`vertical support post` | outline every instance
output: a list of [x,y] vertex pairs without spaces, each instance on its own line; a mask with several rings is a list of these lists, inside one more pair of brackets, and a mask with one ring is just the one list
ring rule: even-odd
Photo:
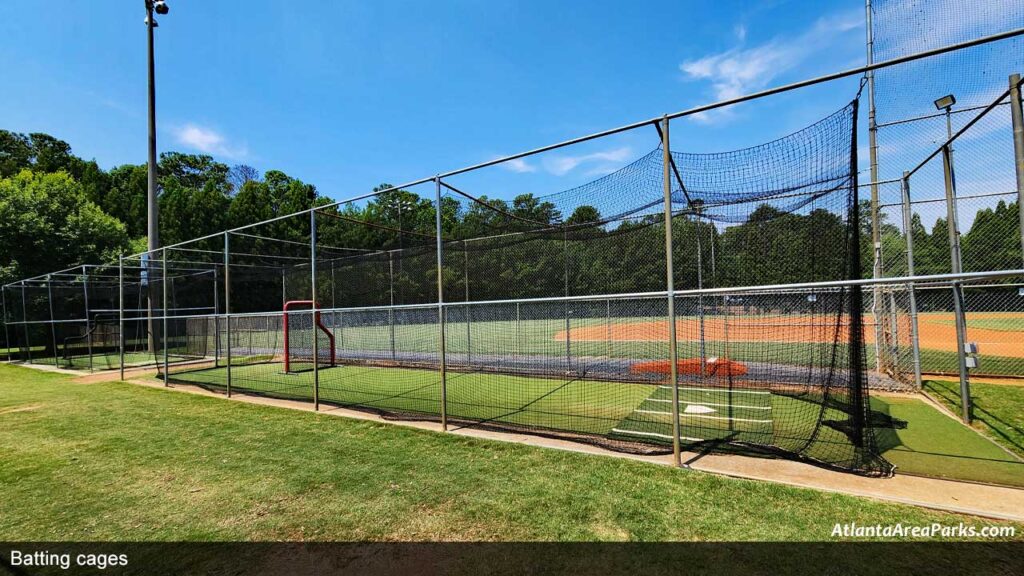
[[469,293],[468,260],[468,241],[463,241],[464,261],[464,294],[465,310],[466,332],[466,360],[467,368],[471,366],[472,360],[471,322],[472,307],[469,304]]
[[161,249],[162,283],[162,334],[163,362],[164,384],[169,387],[169,374],[168,367],[169,363],[168,350],[168,320],[169,316],[168,303],[168,284],[169,284],[167,272],[167,248]]
[[1019,218],[1019,230],[1022,253],[1024,258],[1024,115],[1021,108],[1021,92],[1020,87],[1021,79],[1019,74],[1014,74],[1009,77],[1010,89],[1010,102],[1013,131],[1015,168]]
[[4,333],[7,362],[11,362],[12,358],[11,351],[11,342],[9,337],[8,324],[8,317],[6,305],[6,286],[3,286],[0,290],[0,304],[2,304],[2,315],[3,313],[2,321],[4,328]]
[[[54,358],[54,365],[58,366],[58,352],[56,334],[55,328],[56,324],[53,309],[52,284],[52,279],[51,275],[47,275],[46,278],[48,297],[48,305],[49,309],[51,333]],[[88,330],[88,320],[86,323],[86,330]]]
[[[572,370],[571,359],[571,335],[570,308],[570,302],[566,299],[565,304],[565,331],[566,375],[570,374]],[[569,255],[568,250],[567,227],[563,225],[563,242],[564,264],[564,294],[567,299],[569,297]]]
[[[948,143],[942,147],[942,154],[947,212],[947,223],[951,262],[951,273],[956,274],[962,273],[962,263],[957,213],[955,182],[955,176],[952,160],[952,152]],[[952,287],[958,351],[957,355],[958,359],[962,415],[963,421],[970,424],[972,417],[972,410],[968,370],[966,364],[965,344],[966,340],[966,324],[963,306],[963,290],[961,281],[953,281]]]
[[86,322],[86,333],[87,347],[89,358],[89,370],[93,371],[94,367],[93,362],[93,348],[92,329],[90,319],[89,292],[88,289],[88,271],[87,266],[82,265],[84,301],[84,305]]
[[437,266],[437,278],[439,339],[439,360],[441,395],[440,413],[443,430],[447,431],[448,427],[447,420],[446,357],[446,341],[445,318],[443,286],[443,249],[441,179],[435,176],[436,197],[435,222]]
[[280,270],[281,272],[281,296],[282,308],[287,301],[288,301],[286,287],[286,271],[283,265]]
[[700,372],[702,377],[706,377],[706,365],[707,357],[706,353],[705,324],[705,318],[703,302],[703,268],[702,243],[700,237],[700,228],[701,220],[698,214],[696,221],[696,232],[697,266],[698,294],[697,302],[698,306],[699,328],[699,343],[700,365]]
[[[905,170],[902,181],[902,211],[906,242],[907,275],[911,277],[915,276],[912,206],[910,199],[910,175]],[[910,322],[914,377],[915,384],[919,390],[923,387],[921,368],[920,346],[918,328],[918,313],[916,299],[916,288],[912,281],[907,286],[909,294]]]
[[119,333],[119,372],[120,380],[124,381],[125,363],[125,337],[124,314],[124,276],[123,253],[118,258],[118,283],[119,287],[118,294],[118,305],[119,309],[118,313]]
[[389,307],[388,311],[389,327],[390,349],[392,361],[396,361],[395,324],[395,312],[394,308],[395,304],[394,281],[394,267],[393,258],[394,250],[388,252],[389,278]]
[[320,403],[319,392],[319,354],[318,339],[319,309],[317,299],[317,272],[316,268],[317,256],[316,248],[317,242],[316,209],[310,211],[311,288],[313,335],[312,349],[313,365],[313,390],[314,410],[318,412]]
[[[866,76],[868,92],[868,128],[871,187],[870,202],[873,263],[872,277],[877,280],[883,276],[883,268],[879,219],[879,204],[877,146],[877,134],[874,71],[867,71]],[[876,370],[882,373],[885,368],[883,339],[884,341],[884,332],[881,307],[882,299],[880,286],[876,284],[873,288],[872,313],[874,323]],[[873,13],[871,0],[865,0],[866,22],[866,60],[868,65],[873,64]]]
[[681,466],[680,437],[679,391],[678,380],[678,358],[675,311],[675,306],[673,256],[671,158],[669,133],[670,123],[666,115],[662,121],[663,177],[666,275],[667,309],[668,320],[670,373],[672,389],[672,407],[673,453],[675,466]]
[[516,348],[517,355],[521,356],[522,353],[521,344],[520,326],[521,322],[521,303],[517,301],[516,304],[516,319],[515,326]]
[[610,362],[612,354],[611,349],[612,336],[611,321],[611,300],[610,298],[606,300],[606,356]]
[[224,252],[223,256],[224,274],[224,298],[225,332],[226,380],[226,394],[230,399],[232,391],[232,363],[231,322],[230,261],[229,257],[230,247],[230,233],[224,232]]
[[219,339],[220,330],[219,329],[219,279],[216,265],[213,266],[213,300],[214,304],[213,309],[214,333],[215,368],[219,367],[220,350]]
[[31,342],[29,338],[29,334],[27,320],[27,315],[26,298],[24,281],[21,281],[20,285],[22,298],[22,314],[23,312],[22,320],[23,320],[22,324],[25,338],[26,354],[28,359],[28,363],[32,364],[31,347]]
[[[338,342],[337,335],[337,327],[341,322],[341,312],[337,310],[336,299],[335,262],[333,258],[330,260],[331,264],[331,306],[334,311],[334,321],[331,326],[332,333],[335,337],[335,341]],[[342,346],[343,348],[343,341],[341,341]]]

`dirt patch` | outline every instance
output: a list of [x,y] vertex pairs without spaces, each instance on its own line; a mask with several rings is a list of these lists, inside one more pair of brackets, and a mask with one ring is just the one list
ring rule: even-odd
[[39,404],[30,405],[18,406],[5,409],[0,409],[0,416],[10,414],[22,412],[34,411],[40,409],[43,405]]

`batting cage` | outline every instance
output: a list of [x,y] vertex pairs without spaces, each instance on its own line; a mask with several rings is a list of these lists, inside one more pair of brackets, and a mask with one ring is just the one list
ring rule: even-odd
[[125,317],[130,350],[146,350],[168,384],[192,384],[232,394],[258,394],[375,412],[394,419],[439,419],[447,428],[480,427],[562,437],[630,452],[667,454],[675,448],[779,454],[867,474],[888,475],[892,468],[879,454],[874,427],[887,425],[885,416],[869,411],[860,283],[848,281],[861,278],[855,164],[857,104],[853,103],[809,127],[764,145],[715,155],[669,151],[668,122],[644,126],[657,148],[587,183],[551,195],[488,193],[494,182],[472,170],[286,216],[124,260],[125,284],[139,300]]

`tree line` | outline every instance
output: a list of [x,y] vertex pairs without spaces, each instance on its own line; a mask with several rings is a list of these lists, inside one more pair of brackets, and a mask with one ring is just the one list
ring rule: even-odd
[[[568,216],[534,194],[522,194],[509,201],[483,198],[477,203],[446,196],[441,205],[443,234],[446,240],[445,290],[477,300],[504,297],[660,290],[664,287],[664,226],[656,216],[603,225],[599,206],[579,206]],[[0,129],[0,279],[4,283],[80,264],[115,261],[118,254],[145,251],[147,170],[145,164],[126,164],[106,170],[73,154],[69,144],[45,133],[21,134]],[[844,258],[850,238],[842,215],[819,209],[806,214],[785,213],[766,204],[752,209],[745,221],[720,227],[698,213],[674,217],[676,287],[766,284],[837,279],[850,267]],[[364,203],[330,207],[317,219],[320,244],[354,251],[350,253],[322,249],[319,255],[334,268],[359,267],[360,273],[345,274],[331,286],[335,293],[362,294],[356,300],[390,301],[391,291],[401,294],[395,303],[432,300],[436,295],[433,268],[434,205],[432,201],[382,183],[376,197]],[[207,155],[164,152],[159,159],[160,241],[164,246],[332,203],[312,185],[275,169],[262,173],[246,165],[228,166]],[[1003,203],[979,211],[962,241],[966,269],[999,268],[1020,260],[1017,203]],[[912,223],[918,274],[948,271],[947,224],[940,217],[928,232],[916,214]],[[261,228],[259,235],[299,242],[308,241],[309,218],[288,218]],[[861,274],[872,275],[871,214],[867,201],[860,202]],[[256,254],[297,253],[286,244],[245,237],[232,240],[232,251]],[[906,242],[896,225],[882,220],[883,255],[900,254]],[[402,248],[396,272],[394,255],[358,253]]]

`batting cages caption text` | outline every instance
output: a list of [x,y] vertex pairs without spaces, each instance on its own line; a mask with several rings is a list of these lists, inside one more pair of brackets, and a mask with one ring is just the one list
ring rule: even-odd
[[73,567],[79,568],[84,567],[93,568],[102,570],[107,568],[128,566],[128,554],[119,554],[107,553],[103,554],[83,553],[74,554],[49,552],[45,550],[39,551],[24,552],[19,550],[10,550],[9,562],[11,567],[49,567],[67,570]]

